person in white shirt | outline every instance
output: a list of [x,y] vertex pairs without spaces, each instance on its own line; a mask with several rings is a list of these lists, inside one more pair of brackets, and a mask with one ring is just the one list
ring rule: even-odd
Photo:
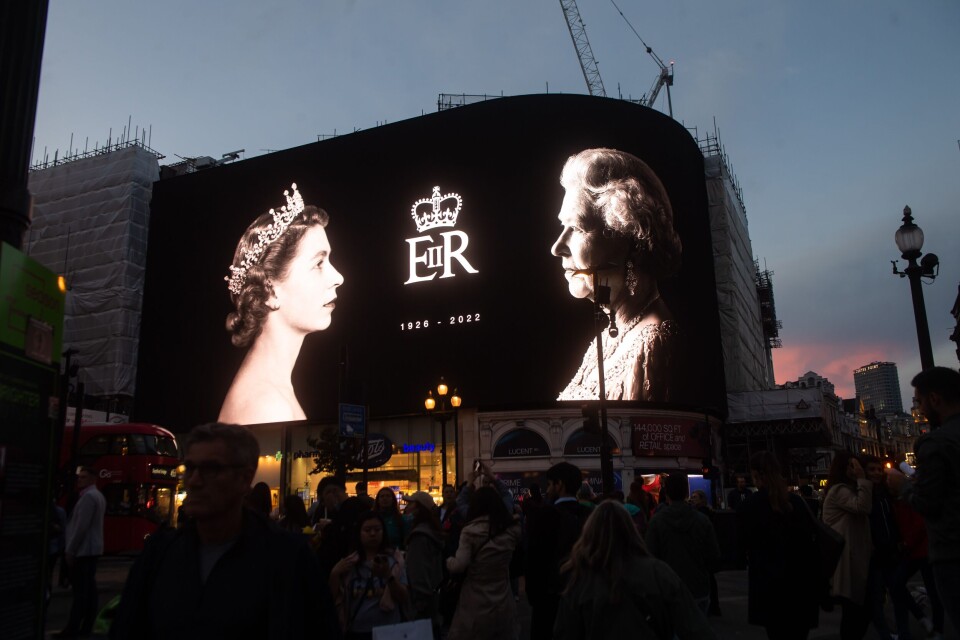
[[77,468],[77,484],[79,498],[71,514],[67,525],[64,558],[69,568],[72,591],[72,603],[67,626],[53,637],[71,637],[90,634],[99,608],[96,575],[97,560],[103,553],[103,526],[106,507],[106,500],[96,486],[97,472],[90,467],[82,466]]

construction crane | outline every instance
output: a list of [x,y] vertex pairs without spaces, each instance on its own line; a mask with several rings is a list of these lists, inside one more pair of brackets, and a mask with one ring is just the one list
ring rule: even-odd
[[[559,0],[578,58],[590,95],[606,97],[605,91],[596,60],[593,54],[580,13],[575,0]],[[673,84],[673,61],[668,65],[645,43],[636,30],[613,0],[610,1],[643,45],[646,51],[653,59],[659,67],[659,73],[650,91],[641,98],[640,104],[652,108],[662,89],[666,87],[669,116],[673,117],[670,88]]]
[[666,86],[666,91],[668,106],[668,111],[671,118],[673,117],[672,106],[672,101],[670,93],[670,88],[673,84],[674,79],[673,74],[673,62],[669,62],[669,66],[665,65],[663,61],[641,37],[614,0],[610,0],[613,5],[624,20],[642,44],[647,52],[657,64],[659,68],[659,74],[651,89],[645,96],[641,98],[641,103],[648,107],[652,108],[661,90]]
[[605,91],[596,60],[594,56],[575,0],[559,0],[578,58],[590,96],[606,97]]

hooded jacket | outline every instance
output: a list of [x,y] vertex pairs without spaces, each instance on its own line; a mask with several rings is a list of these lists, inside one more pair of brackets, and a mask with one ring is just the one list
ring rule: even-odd
[[428,619],[439,624],[439,607],[437,590],[443,580],[443,554],[444,542],[441,534],[427,523],[421,523],[414,527],[407,538],[405,557],[407,565],[407,576],[414,619]]
[[697,607],[689,591],[677,575],[665,563],[650,556],[634,556],[626,562],[616,593],[611,593],[608,576],[591,573],[579,577],[563,595],[554,629],[554,640],[596,640],[630,638],[645,640],[677,638],[684,640],[711,640],[717,638],[703,613]]
[[718,541],[713,527],[708,518],[685,502],[673,502],[654,515],[649,524],[645,539],[648,548],[653,555],[668,564],[687,586],[694,598],[708,597],[710,592],[710,574],[716,568],[721,556]]

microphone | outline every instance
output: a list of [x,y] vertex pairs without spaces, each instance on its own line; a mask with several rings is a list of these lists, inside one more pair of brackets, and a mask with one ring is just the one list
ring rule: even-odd
[[[592,266],[572,271],[576,275],[590,275],[594,276],[594,297],[597,308],[597,314],[602,313],[602,309],[601,305],[610,305],[610,289],[608,286],[600,285],[598,276],[601,272],[620,267],[620,264],[609,262],[604,265],[598,265]],[[616,338],[619,334],[619,330],[616,325],[615,313],[608,313],[609,324],[608,333],[612,338]]]

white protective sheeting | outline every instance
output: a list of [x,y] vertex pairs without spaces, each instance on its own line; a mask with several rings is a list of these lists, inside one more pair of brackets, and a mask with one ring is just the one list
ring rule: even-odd
[[713,245],[714,264],[721,329],[721,339],[727,391],[732,392],[772,388],[774,384],[772,360],[764,339],[755,277],[756,273],[745,213],[721,155],[704,157],[707,195]]
[[797,388],[795,389],[775,389],[727,394],[728,408],[727,424],[762,422],[817,418],[828,419],[822,393],[821,389]]
[[96,396],[134,396],[141,307],[152,186],[159,176],[158,160],[154,154],[137,145],[30,173],[30,189],[34,197],[33,221],[25,243],[28,254],[50,269],[67,277],[69,289],[66,297],[64,347],[77,349],[78,353],[72,360],[80,365],[79,380],[84,381],[86,394]]

